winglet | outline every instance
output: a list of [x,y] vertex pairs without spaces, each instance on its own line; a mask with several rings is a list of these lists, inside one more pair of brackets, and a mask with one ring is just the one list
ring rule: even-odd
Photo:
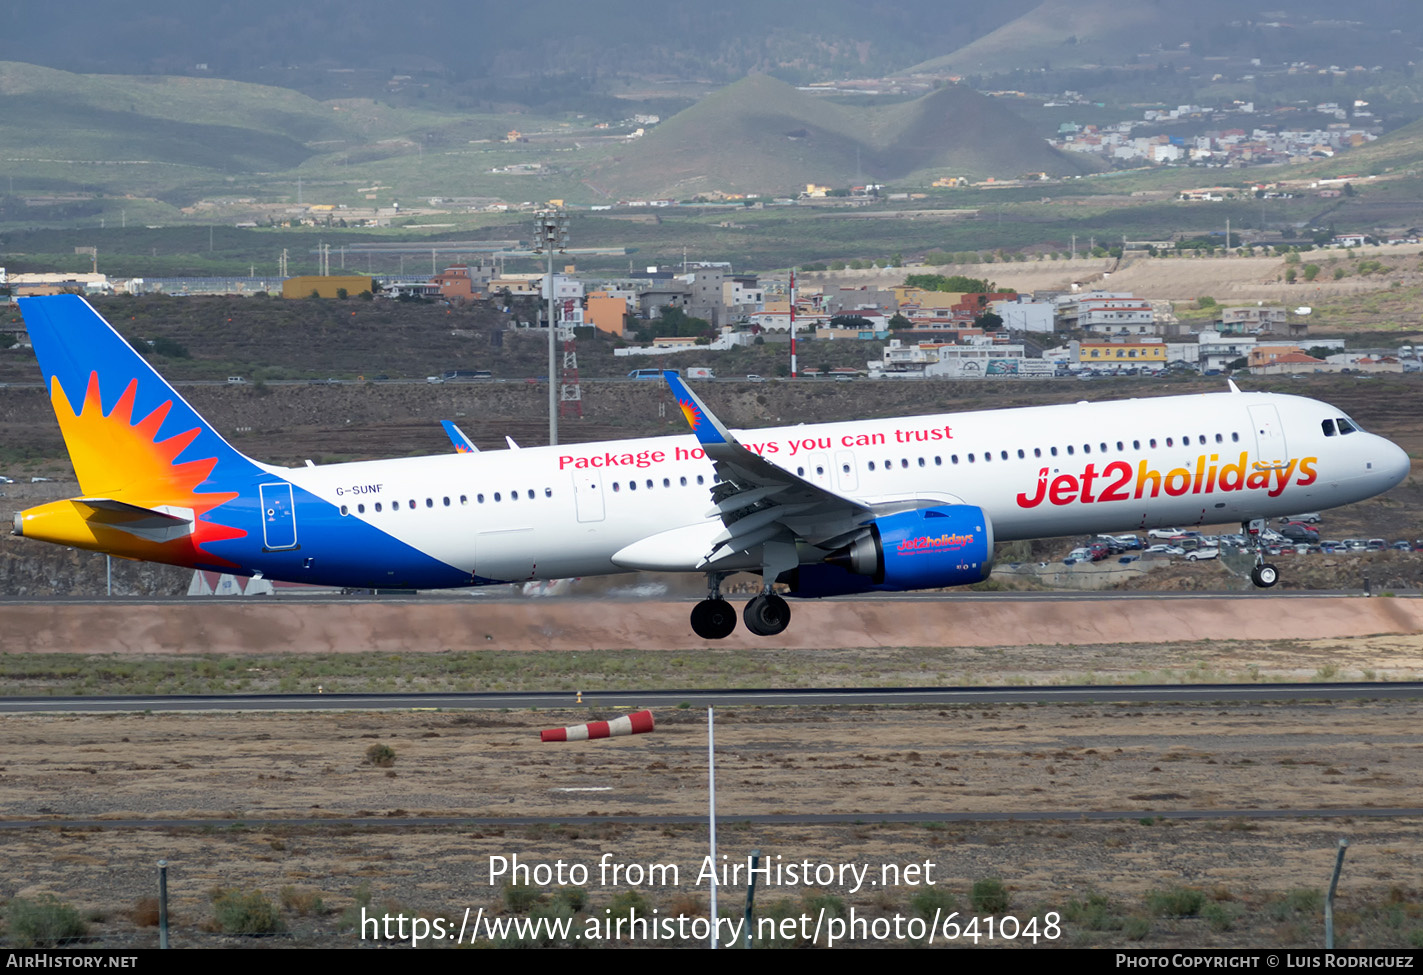
[[727,429],[705,406],[675,371],[666,370],[663,375],[692,431],[703,446],[737,442]]
[[456,424],[448,420],[442,420],[441,423],[447,435],[458,453],[477,453],[478,449]]
[[1232,393],[1239,393],[1240,390],[1233,380],[1228,378],[1227,382],[1229,388]]

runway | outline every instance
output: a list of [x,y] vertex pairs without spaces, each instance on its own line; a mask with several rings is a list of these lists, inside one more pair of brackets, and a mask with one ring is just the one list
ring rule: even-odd
[[1182,704],[1297,701],[1423,700],[1423,682],[1353,682],[1331,683],[1034,686],[1030,687],[935,687],[795,689],[668,689],[592,692],[576,696],[568,691],[377,694],[143,695],[0,698],[0,714],[178,712],[389,711],[543,709],[602,709],[826,706],[1060,704]]

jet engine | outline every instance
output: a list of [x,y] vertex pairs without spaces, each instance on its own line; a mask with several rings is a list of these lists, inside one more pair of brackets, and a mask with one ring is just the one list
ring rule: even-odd
[[987,579],[993,563],[994,542],[990,519],[979,506],[950,505],[904,511],[878,518],[856,540],[828,556],[823,563],[800,566],[787,580],[791,586],[791,595],[810,598],[869,591],[904,591],[968,585]]

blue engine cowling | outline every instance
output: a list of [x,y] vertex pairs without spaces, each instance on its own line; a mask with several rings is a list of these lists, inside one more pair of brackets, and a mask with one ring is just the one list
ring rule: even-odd
[[870,591],[902,591],[951,587],[975,583],[987,578],[992,567],[994,543],[991,523],[986,513],[976,506],[952,505],[900,512],[877,519],[864,535],[820,564],[801,565],[788,579],[793,596],[810,598]]

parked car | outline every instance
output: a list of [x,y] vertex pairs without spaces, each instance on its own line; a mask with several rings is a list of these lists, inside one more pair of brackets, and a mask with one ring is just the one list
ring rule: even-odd
[[1280,534],[1293,541],[1315,542],[1319,538],[1317,530],[1302,522],[1292,522],[1280,528]]
[[1217,548],[1200,548],[1186,553],[1185,557],[1187,561],[1196,561],[1213,559],[1217,559],[1221,551]]
[[1147,534],[1149,538],[1158,539],[1168,539],[1180,536],[1184,533],[1178,528],[1158,528],[1149,530]]
[[1283,524],[1293,522],[1305,522],[1311,524],[1319,524],[1322,520],[1321,515],[1317,512],[1308,512],[1299,514],[1285,516],[1279,519],[1279,522]]

